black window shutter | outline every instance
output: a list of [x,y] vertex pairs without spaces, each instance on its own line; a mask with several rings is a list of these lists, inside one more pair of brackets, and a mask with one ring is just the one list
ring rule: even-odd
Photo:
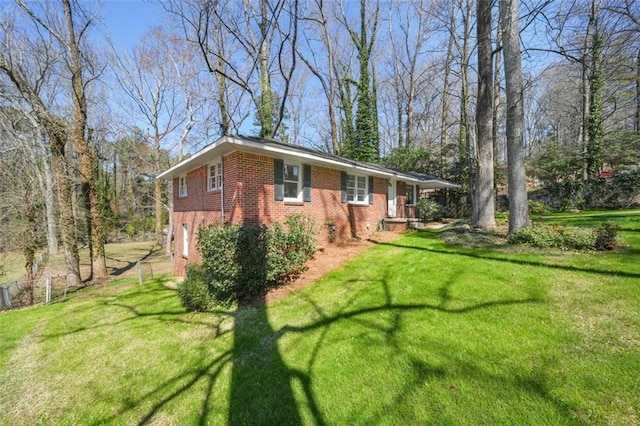
[[284,198],[283,173],[284,163],[282,159],[275,159],[274,161],[275,191],[275,201],[282,201]]
[[307,164],[303,164],[303,202],[311,202],[311,166]]
[[347,200],[347,173],[345,172],[341,172],[341,202],[346,204]]
[[374,203],[374,178],[371,176],[369,176],[368,181],[369,202],[371,205]]

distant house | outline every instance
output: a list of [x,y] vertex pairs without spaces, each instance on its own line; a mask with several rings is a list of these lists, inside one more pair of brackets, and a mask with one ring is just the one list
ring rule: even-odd
[[287,215],[297,212],[304,212],[313,216],[321,229],[318,238],[320,244],[326,244],[332,241],[364,236],[376,230],[382,220],[405,227],[408,219],[415,218],[415,205],[420,190],[458,187],[450,182],[417,173],[402,173],[376,165],[359,162],[311,149],[270,140],[241,136],[224,136],[192,156],[160,174],[157,178],[173,181],[173,231],[175,240],[174,273],[183,277],[186,263],[200,261],[196,246],[197,230],[216,222],[269,224],[275,222],[283,222]]

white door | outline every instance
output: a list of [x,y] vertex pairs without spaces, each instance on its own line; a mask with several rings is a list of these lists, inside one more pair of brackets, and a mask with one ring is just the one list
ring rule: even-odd
[[397,206],[396,181],[390,180],[388,188],[388,217],[392,218],[397,216]]

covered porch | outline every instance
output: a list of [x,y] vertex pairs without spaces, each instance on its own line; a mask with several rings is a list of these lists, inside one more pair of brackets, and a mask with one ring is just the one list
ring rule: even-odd
[[384,229],[395,231],[400,231],[412,228],[421,227],[421,221],[419,212],[417,206],[417,201],[425,196],[425,193],[438,189],[455,189],[461,186],[451,182],[428,175],[415,172],[407,172],[403,174],[410,176],[411,179],[394,180],[394,179],[389,180],[388,187],[387,202],[388,200],[387,217],[383,219],[384,225]]

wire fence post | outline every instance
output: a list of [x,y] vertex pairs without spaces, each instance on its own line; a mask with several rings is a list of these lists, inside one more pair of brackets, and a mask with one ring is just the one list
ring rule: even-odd
[[6,287],[0,287],[0,309],[7,309],[11,308],[11,296],[9,292],[9,288],[8,286]]
[[142,284],[143,280],[142,275],[142,270],[141,263],[139,260],[137,263],[138,278],[139,284]]
[[51,289],[52,279],[51,277],[47,277],[45,281],[45,304],[50,304],[51,302]]

